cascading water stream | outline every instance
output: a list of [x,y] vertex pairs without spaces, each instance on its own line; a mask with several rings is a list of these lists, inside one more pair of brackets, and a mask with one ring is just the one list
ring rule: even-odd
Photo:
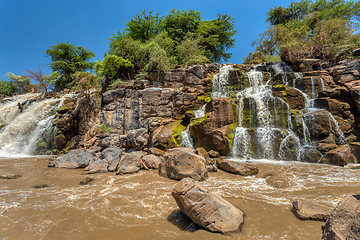
[[[5,112],[10,112],[14,114],[5,117],[1,114],[2,118],[1,120],[4,124],[0,132],[0,156],[29,155],[33,154],[36,147],[36,144],[45,132],[51,128],[57,108],[58,110],[63,103],[63,100],[74,95],[66,95],[61,98],[54,98],[42,100],[36,99],[40,94],[36,94],[30,95],[29,94],[8,98],[8,102],[4,103],[0,106],[1,109],[9,109]],[[27,106],[24,104],[24,100],[28,101],[33,100]]]

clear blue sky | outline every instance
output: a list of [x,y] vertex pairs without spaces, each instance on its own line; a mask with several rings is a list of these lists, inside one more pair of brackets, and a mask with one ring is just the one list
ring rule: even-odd
[[265,20],[267,11],[275,5],[284,6],[290,4],[291,0],[250,0],[244,1],[184,0],[178,1],[152,0],[117,0],[0,0],[0,78],[5,78],[6,72],[11,72],[17,75],[26,75],[25,69],[34,70],[44,64],[44,74],[52,73],[47,65],[51,59],[45,56],[44,52],[49,46],[68,41],[72,45],[84,47],[94,52],[96,56],[95,60],[103,59],[104,54],[108,49],[108,40],[111,35],[124,28],[127,21],[142,10],[158,12],[162,15],[166,15],[170,9],[179,9],[184,10],[193,9],[200,12],[204,20],[215,19],[218,12],[223,12],[232,16],[235,20],[235,26],[238,32],[236,36],[236,47],[230,50],[233,54],[229,62],[234,63],[243,63],[242,57],[246,57],[249,52],[253,50],[251,44],[266,28]]

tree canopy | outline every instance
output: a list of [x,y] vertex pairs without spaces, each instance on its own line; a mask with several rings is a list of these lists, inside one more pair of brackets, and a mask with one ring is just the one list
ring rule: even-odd
[[96,55],[91,51],[82,47],[72,45],[67,42],[59,43],[55,45],[49,47],[45,52],[47,56],[51,57],[51,63],[49,64],[53,71],[61,74],[61,78],[57,79],[55,85],[55,89],[60,90],[72,86],[72,75],[76,72],[86,71],[92,69],[94,63],[90,61]]
[[[235,46],[235,37],[236,32],[233,18],[229,15],[223,13],[219,13],[216,19],[207,21],[203,20],[200,13],[191,9],[186,11],[182,10],[173,9],[166,15],[161,17],[159,13],[142,11],[127,22],[126,27],[123,31],[119,31],[110,38],[110,48],[108,54],[118,56],[130,61],[134,66],[135,72],[141,76],[145,76],[151,72],[163,72],[179,64],[189,64],[209,62],[212,61],[219,62],[228,60],[232,55],[227,51]],[[191,55],[187,46],[191,49]],[[194,41],[190,44],[191,39]]]
[[250,53],[245,62],[251,62],[255,63],[274,59],[278,54],[283,60],[290,61],[295,61],[300,58],[305,58],[312,57],[326,60],[346,58],[351,50],[360,46],[360,37],[356,30],[359,24],[360,8],[360,1],[331,0],[318,0],[314,1],[306,0],[302,0],[298,2],[292,1],[290,5],[286,7],[276,6],[268,11],[267,17],[267,21],[270,25],[266,31],[259,36],[261,37],[252,44],[256,47],[256,53]]

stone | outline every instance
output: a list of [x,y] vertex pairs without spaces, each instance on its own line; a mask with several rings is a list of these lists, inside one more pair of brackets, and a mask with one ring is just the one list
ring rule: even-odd
[[327,144],[329,143],[318,143],[318,146],[317,147],[321,152],[326,153],[334,149],[339,147],[339,146],[333,143]]
[[191,121],[189,125],[190,133],[194,140],[195,146],[205,148],[207,151],[214,150],[225,156],[230,153],[230,144],[229,142],[233,139],[229,138],[234,134],[237,123],[237,108],[236,104],[231,101],[231,99],[221,98],[212,98],[210,102],[206,104],[205,111],[206,113],[204,117]]
[[356,48],[358,49],[354,49],[352,52],[353,56],[360,56],[360,48]]
[[49,187],[49,185],[45,183],[41,183],[43,184],[39,184],[32,186],[35,188],[44,188]]
[[329,118],[329,112],[326,110],[322,109],[320,110],[308,112],[303,115],[303,118],[305,122],[312,137],[317,138],[324,138],[328,136],[330,132],[331,128],[331,124]]
[[212,150],[211,149],[208,153],[209,157],[214,158],[220,158],[220,156],[219,152]]
[[337,240],[348,239],[346,240],[355,239],[360,239],[360,195],[354,195],[352,196],[348,196],[342,200],[332,212],[331,212],[329,217],[324,226],[322,226],[322,230],[323,234],[321,240]]
[[206,160],[202,157],[194,153],[191,149],[183,148],[173,148],[175,149],[170,149],[166,152],[164,157],[159,166],[159,175],[165,177],[176,180],[180,180],[187,177],[193,178],[194,180],[201,181],[205,180],[207,176],[206,164]]
[[292,211],[297,218],[301,220],[306,220],[323,221],[325,222],[329,217],[330,213],[322,210],[317,207],[307,203],[300,200],[297,200],[292,203]]
[[163,156],[165,155],[165,151],[159,149],[154,147],[153,147],[149,149],[149,153],[150,153],[157,156]]
[[129,146],[137,150],[141,150],[149,145],[148,144],[149,135],[146,129],[145,128],[142,128],[138,129],[130,130],[127,135],[127,141]]
[[122,158],[119,163],[116,171],[116,175],[129,174],[135,173],[141,170],[141,158],[145,155],[140,151],[133,151],[135,152],[127,153],[122,157]]
[[196,148],[196,153],[201,156],[205,158],[206,159],[210,158],[209,157],[209,154],[208,153],[205,149],[201,147],[202,148]]
[[357,161],[353,159],[356,159],[354,155],[351,152],[350,148],[345,146],[341,146],[330,151],[324,155],[321,161],[322,163],[334,165],[343,166],[347,164],[348,162]]
[[241,162],[229,160],[221,159],[222,158],[217,158],[216,164],[217,162],[217,167],[223,170],[224,171],[244,176],[256,175],[259,171],[258,169],[255,165],[248,163]]
[[349,145],[351,146],[351,150],[353,154],[356,158],[358,163],[360,162],[360,142],[353,142]]
[[125,89],[121,88],[113,90],[111,90],[106,92],[102,94],[102,101],[104,105],[114,101],[120,98],[123,98],[125,94]]
[[62,150],[66,145],[67,143],[67,138],[62,134],[58,135],[55,138],[55,145],[56,149]]
[[95,180],[96,179],[87,176],[86,178],[81,181],[80,181],[79,185],[91,185],[91,182]]
[[224,234],[229,234],[240,231],[243,223],[243,212],[222,198],[210,192],[206,189],[202,187],[192,179],[188,178],[184,178],[176,185],[172,192],[174,198],[181,211],[191,219],[198,225],[212,232],[218,232]]
[[160,158],[155,155],[150,154],[145,156],[141,159],[142,169],[148,170],[149,169],[158,169],[161,162]]
[[21,177],[21,175],[17,174],[1,174],[0,177],[0,179],[16,179]]
[[318,163],[321,159],[323,156],[319,150],[314,147],[310,146],[304,146],[304,147],[301,152],[300,157],[301,161],[305,162],[314,163]]
[[93,151],[85,149],[75,149],[73,150],[72,150],[66,154],[58,157],[54,160],[54,167],[63,168],[67,168],[71,169],[76,168],[84,168],[89,165],[89,163],[95,159],[96,155]]
[[177,146],[174,140],[175,134],[179,134],[182,124],[181,126],[181,121],[172,121],[170,122],[160,126],[153,131],[151,135],[151,138],[150,145],[155,148],[165,151],[170,148],[174,148],[177,147]]

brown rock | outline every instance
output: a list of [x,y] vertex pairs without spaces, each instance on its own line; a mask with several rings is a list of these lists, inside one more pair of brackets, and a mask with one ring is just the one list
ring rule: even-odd
[[55,167],[64,168],[84,168],[88,166],[91,161],[94,161],[95,157],[96,156],[94,152],[90,150],[80,149],[76,149],[72,150],[68,153],[64,155],[57,157],[54,161],[54,165]]
[[342,166],[346,165],[348,162],[354,161],[354,159],[356,159],[349,148],[349,147],[342,146],[332,150],[325,154],[321,161],[323,163],[335,165]]
[[1,174],[0,177],[0,179],[16,179],[20,177],[21,177],[21,175],[15,174]]
[[219,232],[223,234],[229,234],[240,230],[243,223],[243,213],[238,209],[222,198],[208,191],[193,180],[189,178],[183,179],[177,184],[172,192],[172,195],[175,199],[182,212],[194,221],[198,225],[212,232]]
[[219,152],[212,150],[211,149],[208,153],[209,157],[214,158],[220,158],[220,156]]
[[135,152],[127,153],[125,154],[120,161],[118,166],[117,168],[116,175],[129,174],[135,173],[139,171],[140,171],[141,165],[141,158],[145,155],[140,151],[133,151]]
[[312,205],[299,200],[292,202],[292,211],[298,219],[303,220],[325,221],[328,219],[330,214]]
[[155,155],[154,155],[150,154],[152,155],[147,155],[142,158],[141,161],[142,169],[148,170],[149,169],[158,169],[161,162],[161,160]]
[[349,196],[343,199],[338,205],[330,214],[330,216],[322,228],[323,231],[322,240],[341,240],[360,239],[360,195],[356,195],[352,196]]
[[259,172],[258,168],[254,165],[249,163],[237,162],[239,161],[226,160],[218,158],[217,161],[217,167],[225,171],[243,176],[246,176],[255,175]]
[[334,149],[339,147],[338,145],[331,143],[330,144],[326,143],[318,143],[318,146],[317,147],[321,152],[326,153]]
[[196,153],[201,156],[205,158],[206,159],[210,158],[209,157],[209,154],[208,153],[205,149],[201,147],[202,148],[196,148]]
[[86,178],[81,181],[80,181],[79,185],[91,185],[91,182],[95,180],[95,179],[90,177],[86,177]]
[[205,159],[199,155],[195,154],[191,149],[181,148],[175,148],[167,151],[162,161],[159,166],[159,174],[162,176],[167,177],[171,179],[180,180],[184,178],[189,177],[199,181],[205,180],[207,176],[206,163]]
[[351,150],[353,154],[356,158],[358,163],[360,162],[360,142],[354,142],[350,144],[351,148]]

